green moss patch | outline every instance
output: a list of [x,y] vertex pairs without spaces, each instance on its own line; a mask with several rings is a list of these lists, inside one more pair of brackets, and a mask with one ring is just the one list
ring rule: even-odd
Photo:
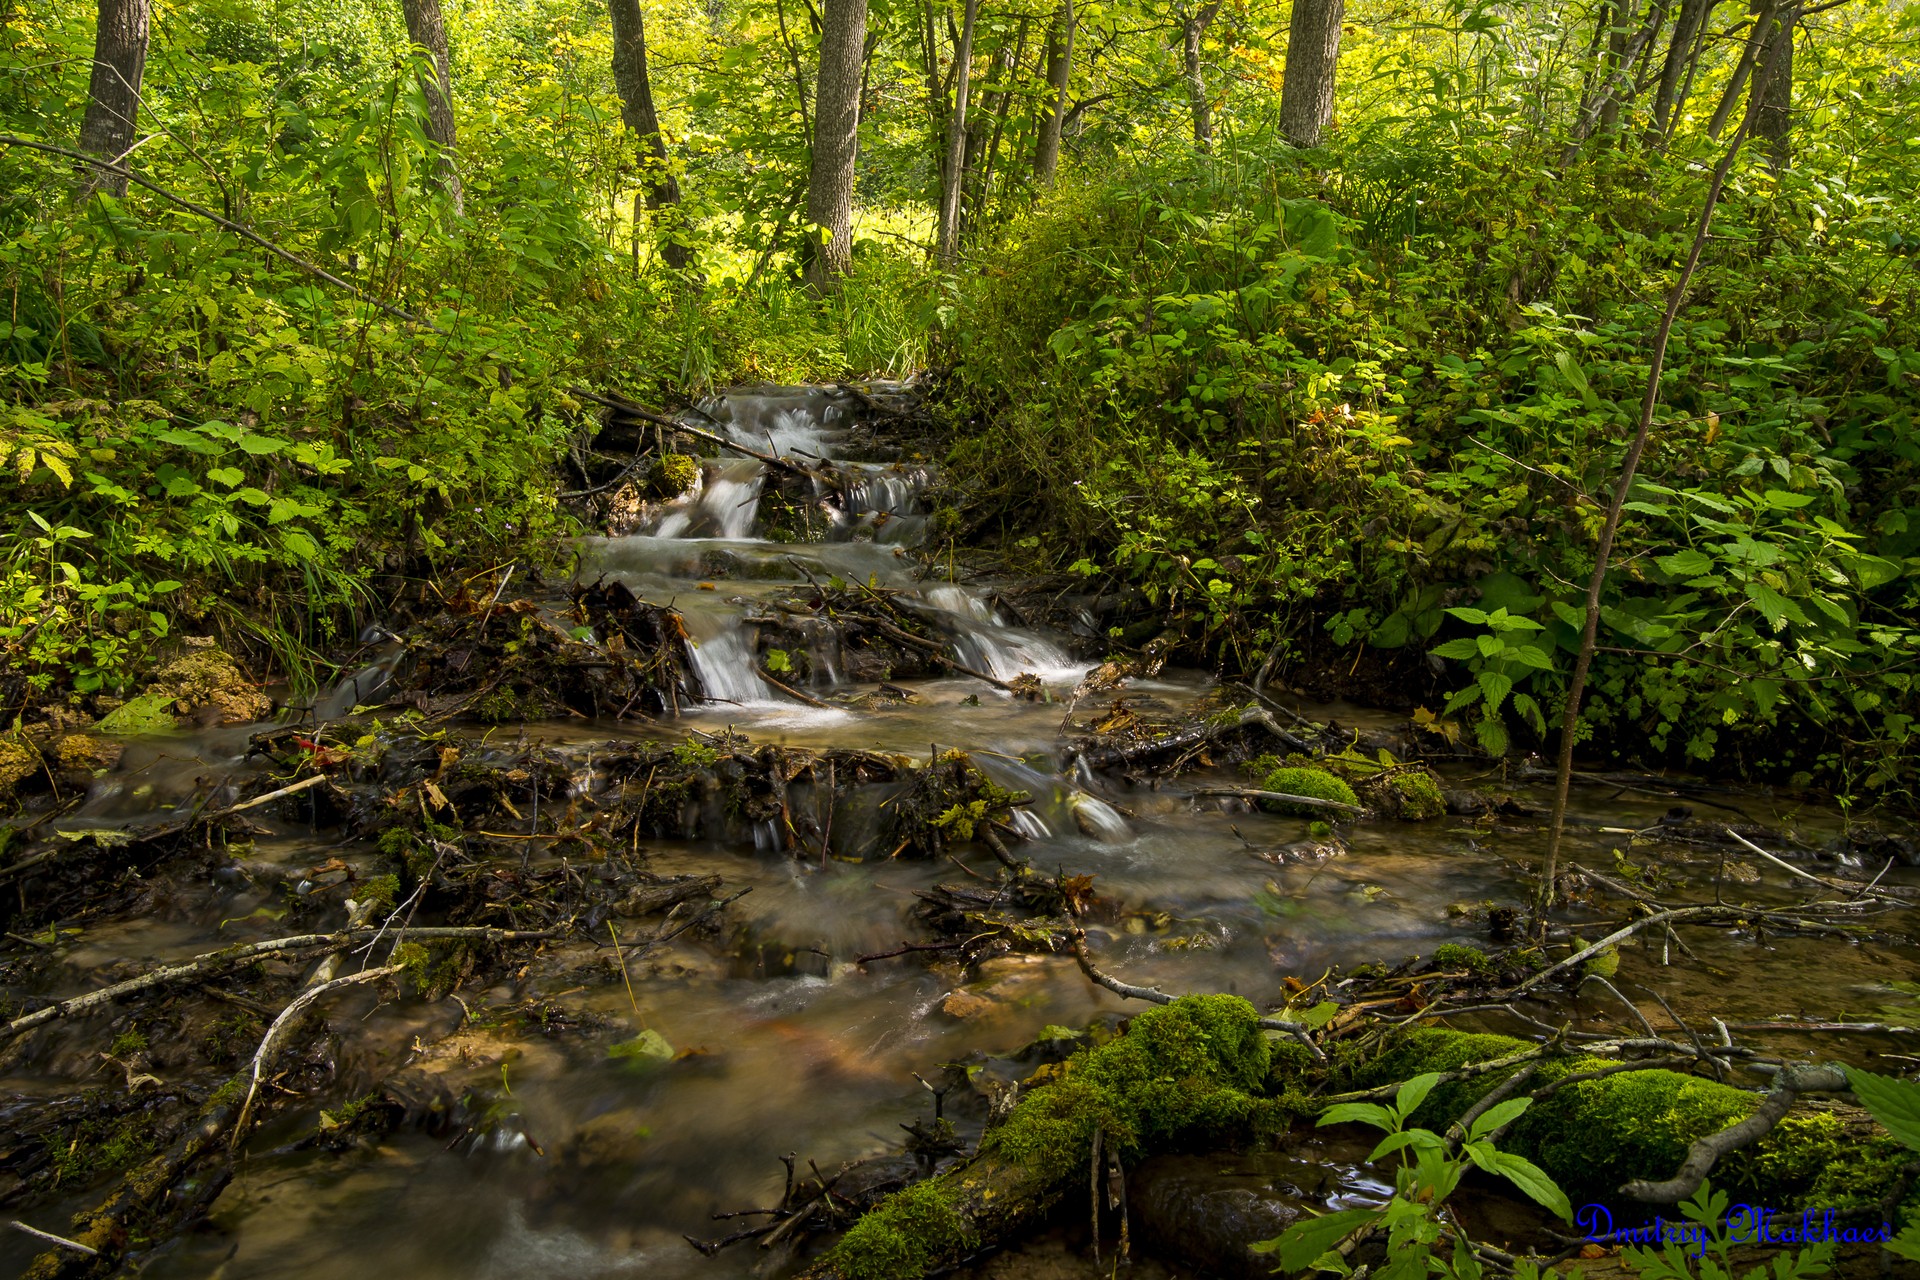
[[[1345,781],[1327,770],[1310,767],[1284,766],[1268,772],[1261,784],[1262,790],[1330,801],[1357,807],[1360,803],[1352,787]],[[1261,801],[1270,811],[1309,817],[1324,817],[1324,810],[1318,807],[1293,804],[1282,801]]]

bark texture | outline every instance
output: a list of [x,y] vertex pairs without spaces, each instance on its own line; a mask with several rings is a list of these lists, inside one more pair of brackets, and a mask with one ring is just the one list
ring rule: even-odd
[[[645,206],[656,213],[677,208],[682,196],[672,171],[651,90],[643,17],[637,0],[609,0],[613,37],[612,68],[622,107],[622,119],[635,134]],[[673,218],[656,218],[660,232],[659,249],[662,260],[677,271],[689,265],[690,250],[674,236]],[[637,258],[639,216],[635,220],[635,249]]]
[[1299,147],[1317,147],[1333,117],[1336,75],[1344,16],[1344,0],[1296,0],[1290,22],[1281,109],[1281,132],[1290,142]]
[[946,155],[942,172],[942,193],[938,231],[937,256],[942,265],[951,266],[958,256],[961,194],[963,186],[971,59],[979,0],[966,0],[961,34],[955,53],[955,82],[952,114],[949,118]]
[[1787,168],[1792,160],[1792,111],[1794,42],[1798,10],[1790,9],[1781,15],[1781,19],[1769,35],[1767,46],[1760,55],[1761,64],[1768,68],[1765,83],[1755,86],[1761,100],[1755,126],[1756,137],[1765,144],[1770,165],[1777,171]]
[[449,47],[446,29],[438,0],[402,0],[410,41],[428,51],[432,65],[432,76],[423,75],[421,81],[428,112],[427,134],[438,149],[437,174],[439,183],[457,212],[463,211],[463,188],[456,163],[456,135],[451,93]]
[[1042,112],[1033,161],[1034,180],[1039,187],[1051,186],[1057,171],[1064,121],[1067,111],[1076,18],[1072,0],[1062,0],[1048,37],[1046,71],[1048,101]]
[[1219,0],[1213,0],[1200,9],[1185,15],[1182,21],[1183,72],[1188,94],[1195,146],[1202,151],[1210,150],[1213,137],[1211,102],[1207,90],[1201,53],[1204,37],[1219,9]]
[[1697,52],[1699,36],[1716,0],[1682,0],[1664,61],[1645,138],[1649,146],[1659,145],[1672,127],[1680,101],[1680,93],[1686,71]]
[[[95,55],[90,80],[89,96],[80,134],[80,148],[109,160],[119,160],[134,142],[150,29],[150,0],[99,0]],[[126,178],[92,169],[82,180],[83,193],[99,190],[123,197],[127,190]]]
[[825,230],[825,240],[816,246],[808,264],[808,279],[816,290],[829,291],[851,267],[851,218],[867,14],[867,0],[824,0],[807,210],[809,224]]

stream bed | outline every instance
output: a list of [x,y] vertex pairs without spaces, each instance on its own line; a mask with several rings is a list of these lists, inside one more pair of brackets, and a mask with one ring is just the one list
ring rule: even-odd
[[[631,1277],[718,1280],[765,1274],[770,1259],[750,1241],[707,1256],[690,1245],[734,1229],[713,1214],[776,1205],[788,1176],[782,1156],[825,1169],[899,1148],[903,1124],[932,1117],[931,1082],[952,1062],[1016,1078],[1015,1053],[1057,1032],[1140,1010],[1085,979],[1070,955],[1012,952],[966,967],[914,952],[866,960],[926,939],[911,915],[919,892],[992,872],[993,860],[958,843],[941,859],[899,857],[885,845],[885,787],[837,796],[796,786],[788,832],[771,819],[731,823],[722,837],[632,839],[627,855],[656,878],[717,878],[729,903],[715,920],[621,962],[619,948],[654,931],[610,914],[544,961],[429,1003],[353,987],[324,1006],[331,1047],[321,1090],[293,1079],[196,1228],[142,1257],[142,1276],[354,1280],[370,1271],[435,1280]],[[1060,632],[1023,624],[1007,588],[913,553],[928,524],[925,466],[842,457],[861,402],[828,389],[748,389],[705,407],[708,428],[773,455],[863,467],[869,474],[808,514],[809,539],[767,525],[768,467],[756,460],[708,460],[695,491],[658,504],[633,534],[582,540],[579,581],[615,583],[684,620],[689,666],[704,699],[648,720],[579,717],[494,726],[484,741],[505,754],[538,746],[579,778],[568,821],[591,808],[599,760],[637,744],[686,743],[690,730],[800,751],[859,750],[925,761],[957,747],[1000,787],[1021,793],[1018,856],[1046,873],[1089,878],[1110,909],[1088,935],[1104,970],[1165,992],[1234,992],[1267,1010],[1286,1000],[1285,981],[1428,954],[1449,941],[1486,946],[1490,910],[1525,901],[1543,844],[1544,783],[1482,762],[1441,765],[1448,789],[1496,788],[1508,808],[1418,822],[1346,820],[1317,835],[1309,821],[1194,792],[1247,781],[1225,762],[1168,779],[1074,763],[1066,743],[1122,699],[1128,712],[1173,724],[1210,706],[1221,691],[1207,674],[1168,668],[1075,700],[1106,641],[1092,610]],[[1663,968],[1660,943],[1627,948],[1619,978],[1659,992],[1681,1018],[1772,1025],[1755,1040],[1786,1056],[1899,1052],[1910,1036],[1834,1038],[1790,1029],[1795,1020],[1913,1023],[1920,957],[1909,944],[1691,931],[1694,960]],[[1794,897],[1794,877],[1748,856],[1658,838],[1663,824],[1723,819],[1784,834],[1815,868],[1881,869],[1853,847],[1842,812],[1759,791],[1637,784],[1577,787],[1568,856],[1605,873],[1708,885],[1734,862],[1744,891]],[[241,875],[143,914],[56,935],[59,967],[38,989],[63,996],[90,988],[95,970],[131,970],[281,933],[284,897],[327,881],[311,869],[368,852],[280,809],[262,815]],[[268,769],[248,752],[255,725],[140,739],[56,826],[74,832],[123,828],[172,812],[214,781]],[[882,592],[944,639],[942,670],[908,677],[873,670],[822,627],[769,663],[767,621],[782,598],[825,582]],[[0,1098],[14,1110],[88,1084],[118,1089],[107,1019],[62,1021],[0,1062]],[[315,1142],[354,1100],[399,1068],[432,1076],[471,1113],[449,1128],[410,1122],[367,1142]],[[1402,720],[1358,709],[1279,700],[1295,713],[1366,741],[1407,739]],[[533,877],[561,861],[541,834],[562,820],[533,788],[514,874]],[[27,1215],[56,1229],[101,1190],[79,1174]],[[1593,991],[1558,1012],[1584,1029],[1630,1028],[1625,1012]],[[0,1273],[22,1269],[39,1245],[0,1235]],[[544,1035],[527,1009],[562,1010],[582,1030]],[[329,706],[346,711],[385,680],[380,665]],[[1912,867],[1890,865],[1882,885],[1920,885]],[[664,1053],[620,1054],[650,1032]],[[1033,1273],[1072,1274],[1064,1253]],[[313,918],[336,928],[345,910],[329,906]],[[161,1045],[148,1071],[168,1077]]]

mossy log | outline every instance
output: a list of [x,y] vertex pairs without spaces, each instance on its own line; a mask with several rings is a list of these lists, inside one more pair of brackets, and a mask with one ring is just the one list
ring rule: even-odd
[[[1683,1163],[1692,1142],[1748,1117],[1760,1104],[1761,1094],[1670,1070],[1650,1069],[1572,1083],[1538,1102],[1507,1131],[1500,1146],[1532,1159],[1556,1179],[1574,1202],[1630,1203],[1619,1189],[1632,1179],[1666,1179]],[[1709,1175],[1714,1185],[1742,1201],[1792,1208],[1813,1205],[1840,1210],[1876,1206],[1910,1156],[1862,1109],[1834,1102],[1805,1101],[1758,1142],[1721,1160]],[[1358,1084],[1377,1085],[1500,1058],[1532,1047],[1528,1042],[1503,1036],[1430,1029],[1412,1032],[1358,1073]],[[1414,1118],[1415,1124],[1440,1131],[1513,1073],[1498,1070],[1437,1088]],[[1573,1055],[1540,1061],[1529,1089],[1618,1064],[1615,1060]]]
[[1230,1139],[1257,1127],[1271,1106],[1260,1100],[1272,1054],[1252,1005],[1235,996],[1186,997],[1134,1017],[1123,1036],[1071,1059],[1054,1082],[1023,1099],[1003,1126],[988,1133],[975,1159],[888,1198],[866,1216],[805,1273],[806,1280],[912,1280],[945,1269],[1037,1222],[1068,1187],[1085,1182],[1096,1130],[1108,1149],[1130,1157],[1177,1139]]
[[[806,1272],[801,1280],[913,1280],[953,1266],[1036,1225],[1063,1195],[1086,1184],[1094,1133],[1127,1160],[1175,1145],[1246,1145],[1322,1109],[1306,1091],[1325,1076],[1298,1046],[1265,1038],[1253,1007],[1235,996],[1188,997],[1138,1015],[1120,1038],[1068,1060],[1055,1080],[1025,1096],[1003,1127],[988,1132],[975,1158],[882,1201]],[[1611,1066],[1617,1073],[1568,1084],[1535,1104],[1501,1139],[1502,1148],[1531,1157],[1558,1180],[1575,1203],[1624,1201],[1617,1189],[1632,1178],[1668,1178],[1684,1159],[1690,1143],[1749,1115],[1759,1104],[1759,1094],[1666,1069],[1618,1072],[1619,1060],[1570,1054],[1531,1061],[1530,1089]],[[1721,1161],[1712,1181],[1743,1200],[1788,1209],[1811,1205],[1837,1209],[1876,1207],[1908,1156],[1858,1107],[1805,1103],[1760,1142]],[[1355,1084],[1370,1087],[1528,1052],[1538,1046],[1508,1037],[1429,1029],[1412,1032],[1346,1075]],[[1413,1123],[1441,1131],[1518,1066],[1436,1088]]]

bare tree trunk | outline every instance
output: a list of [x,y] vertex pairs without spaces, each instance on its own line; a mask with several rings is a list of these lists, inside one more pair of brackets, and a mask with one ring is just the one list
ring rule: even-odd
[[955,49],[955,83],[952,113],[949,122],[939,222],[937,255],[941,265],[950,267],[957,259],[959,242],[959,207],[963,181],[968,99],[970,87],[970,66],[979,0],[966,0],[961,34]]
[[1344,0],[1295,0],[1290,26],[1284,74],[1280,125],[1283,135],[1296,147],[1317,147],[1333,116],[1336,76],[1344,16]]
[[[79,139],[80,148],[109,160],[118,160],[133,146],[150,31],[150,0],[99,0],[95,55],[90,79],[89,96]],[[123,176],[93,170],[81,181],[82,194],[103,191],[124,198],[128,184]]]
[[1046,77],[1052,99],[1044,110],[1038,134],[1033,162],[1034,178],[1037,186],[1046,187],[1052,184],[1057,170],[1064,119],[1067,109],[1076,21],[1073,0],[1061,0],[1048,40]]
[[1649,147],[1657,146],[1667,135],[1678,107],[1680,89],[1700,31],[1716,0],[1682,0],[1663,65],[1662,71],[1644,140]]
[[1764,84],[1756,84],[1755,90],[1761,98],[1755,126],[1756,137],[1765,143],[1770,165],[1777,172],[1790,166],[1792,158],[1792,111],[1794,40],[1799,13],[1798,8],[1787,11],[1768,36],[1768,48],[1760,55],[1761,65],[1769,68]]
[[807,210],[808,222],[824,234],[808,262],[808,280],[817,291],[828,292],[851,267],[852,199],[858,139],[868,0],[824,0]]
[[[623,122],[635,133],[646,207],[657,213],[677,207],[682,196],[672,171],[651,90],[643,17],[637,0],[608,0],[613,30],[612,70],[621,101]],[[683,270],[691,261],[690,249],[678,237],[671,217],[662,220],[659,250],[662,260],[673,270]],[[635,218],[635,248],[637,260],[639,217]]]
[[[1718,139],[1734,107],[1738,104],[1761,48],[1762,40],[1750,38],[1745,41],[1742,55],[1707,128],[1709,139]],[[1771,24],[1776,10],[1775,0],[1753,0],[1749,10],[1754,14],[1753,22],[1755,31],[1762,35]]]
[[463,187],[456,165],[456,132],[452,107],[448,37],[438,0],[403,0],[403,9],[411,43],[427,50],[433,65],[433,77],[423,76],[421,83],[428,111],[427,134],[438,150],[437,171],[440,184],[457,213],[464,211]]
[[1210,150],[1213,136],[1211,106],[1207,91],[1201,57],[1204,37],[1220,6],[1220,0],[1212,0],[1197,11],[1182,16],[1182,35],[1184,74],[1189,99],[1195,147],[1203,151]]

